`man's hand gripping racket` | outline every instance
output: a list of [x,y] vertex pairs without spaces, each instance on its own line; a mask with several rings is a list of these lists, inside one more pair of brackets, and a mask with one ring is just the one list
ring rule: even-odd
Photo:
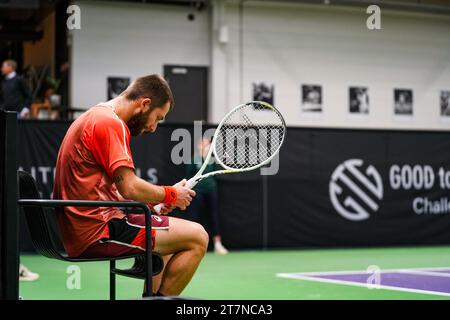
[[[210,149],[201,167],[195,176],[188,180],[184,180],[175,185],[181,188],[187,188],[192,189],[198,182],[209,177],[224,174],[235,173],[249,171],[259,168],[269,163],[278,153],[285,139],[286,133],[286,124],[280,112],[268,103],[257,101],[253,101],[235,107],[222,119],[214,133]],[[217,162],[223,169],[202,175],[213,154]],[[153,208],[156,213],[161,214],[166,214],[172,210],[175,206],[167,207],[162,204],[158,204]],[[186,204],[180,208],[183,209],[188,205]]]
[[[177,198],[175,204],[159,204],[152,209],[159,214],[165,214],[163,215],[169,214],[172,210],[176,208],[180,208],[181,210],[185,210],[192,200],[192,198],[196,195],[195,191],[190,188],[186,186],[187,181],[188,180],[184,179],[172,186],[176,189],[177,194]],[[154,208],[159,207],[156,209]]]

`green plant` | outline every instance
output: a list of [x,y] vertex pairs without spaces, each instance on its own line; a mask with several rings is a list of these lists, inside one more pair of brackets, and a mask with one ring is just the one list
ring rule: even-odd
[[54,90],[55,94],[58,90],[60,85],[61,80],[60,79],[56,79],[51,77],[48,77],[47,80],[47,85]]

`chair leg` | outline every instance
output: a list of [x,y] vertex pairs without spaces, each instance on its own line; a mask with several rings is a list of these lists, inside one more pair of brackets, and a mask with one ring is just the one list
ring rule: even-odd
[[113,269],[115,269],[116,261],[114,260],[110,260],[110,300],[115,300],[116,298],[116,276],[114,272],[113,273]]
[[145,285],[146,289],[143,296],[148,297],[152,296],[153,287],[152,284],[152,274],[153,276],[152,267],[152,252],[151,247],[152,249],[151,224],[151,215],[146,215],[145,217],[146,229],[146,247],[147,249],[145,253]]

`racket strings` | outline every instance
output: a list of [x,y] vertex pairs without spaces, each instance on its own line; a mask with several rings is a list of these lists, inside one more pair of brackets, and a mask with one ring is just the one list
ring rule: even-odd
[[277,152],[281,145],[285,134],[285,125],[281,115],[277,110],[272,107],[265,104],[253,102],[243,105],[238,108],[225,119],[216,136],[215,147],[216,158],[232,169],[247,169],[256,166],[270,158]]

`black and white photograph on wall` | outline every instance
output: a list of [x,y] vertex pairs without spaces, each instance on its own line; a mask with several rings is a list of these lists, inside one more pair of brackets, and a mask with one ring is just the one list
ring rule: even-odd
[[318,85],[302,85],[301,89],[302,91],[302,103],[301,110],[304,112],[315,112],[319,113],[322,112],[322,86]]
[[268,84],[264,82],[260,82],[258,83],[254,82],[252,83],[253,89],[253,101],[260,101],[265,102],[271,105],[273,105],[274,101],[274,85],[272,84]]
[[130,78],[126,77],[108,77],[107,80],[107,99],[109,100],[114,98],[118,96],[127,88],[130,83]]
[[369,114],[369,99],[368,88],[366,87],[350,87],[349,90],[349,112],[352,114],[358,114],[365,115]]
[[413,114],[413,91],[410,89],[394,89],[394,113],[395,115],[404,116],[412,116]]
[[450,118],[450,91],[448,91],[442,90],[440,94],[440,104],[441,116],[443,117]]

